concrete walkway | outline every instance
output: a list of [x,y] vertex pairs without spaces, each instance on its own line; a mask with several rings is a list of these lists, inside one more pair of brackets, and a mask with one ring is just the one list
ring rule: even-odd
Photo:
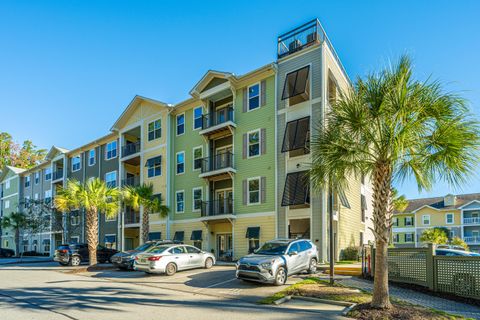
[[19,257],[4,258],[0,258],[0,265],[12,264],[27,263],[41,263],[53,261],[53,257],[37,256],[26,256],[28,257],[17,258]]
[[[414,304],[432,308],[452,314],[460,315],[467,318],[480,319],[480,307],[437,297],[413,290],[397,287],[393,285],[390,285],[390,295],[395,298]],[[370,292],[373,290],[373,282],[368,280],[353,277],[341,279],[338,282],[346,286],[358,288]]]

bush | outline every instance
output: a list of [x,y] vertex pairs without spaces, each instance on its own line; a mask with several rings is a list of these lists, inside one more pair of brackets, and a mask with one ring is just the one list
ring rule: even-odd
[[340,257],[340,260],[353,260],[358,261],[360,257],[360,248],[355,246],[351,246],[342,250]]

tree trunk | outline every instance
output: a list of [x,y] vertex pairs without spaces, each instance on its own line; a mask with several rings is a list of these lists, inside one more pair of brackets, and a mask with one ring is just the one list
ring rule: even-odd
[[375,308],[383,309],[391,307],[389,298],[388,275],[388,257],[387,252],[390,235],[391,223],[393,210],[391,192],[392,169],[390,164],[379,163],[373,174],[373,210],[374,230],[376,245],[374,284],[372,301],[371,306]]
[[16,252],[16,256],[20,257],[20,230],[19,228],[15,228],[15,242]]
[[143,243],[147,242],[148,241],[149,231],[149,211],[144,208],[143,210],[142,221],[142,239]]
[[89,265],[92,266],[97,264],[97,258],[98,236],[98,213],[96,209],[86,210],[86,227],[87,241],[89,253]]

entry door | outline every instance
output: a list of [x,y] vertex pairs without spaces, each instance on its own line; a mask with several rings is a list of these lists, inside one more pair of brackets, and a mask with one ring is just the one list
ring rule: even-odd
[[232,258],[232,234],[221,234],[217,235],[217,247],[218,259],[223,260],[231,260]]
[[133,238],[126,238],[124,239],[125,243],[125,247],[124,245],[126,251],[134,249],[133,244]]
[[216,192],[217,208],[218,215],[219,214],[230,214],[233,212],[232,207],[233,191],[231,190],[222,190]]
[[233,150],[233,146],[226,146],[228,147],[223,147],[215,149],[215,169],[220,169],[225,168],[230,165],[231,167],[232,163],[227,162],[231,160],[229,154],[231,154]]

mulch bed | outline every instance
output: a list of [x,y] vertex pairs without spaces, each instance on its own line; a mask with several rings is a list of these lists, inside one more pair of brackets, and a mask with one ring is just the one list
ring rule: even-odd
[[96,265],[94,266],[84,266],[73,269],[62,270],[62,272],[72,274],[82,273],[91,272],[96,272],[100,271],[116,269],[112,266],[102,266]]
[[349,312],[347,316],[362,320],[382,320],[386,319],[405,320],[422,320],[426,319],[435,320],[442,320],[453,319],[449,316],[440,314],[427,309],[410,305],[402,305],[394,304],[391,308],[386,310],[374,309],[371,308],[369,303],[364,303],[356,306]]

